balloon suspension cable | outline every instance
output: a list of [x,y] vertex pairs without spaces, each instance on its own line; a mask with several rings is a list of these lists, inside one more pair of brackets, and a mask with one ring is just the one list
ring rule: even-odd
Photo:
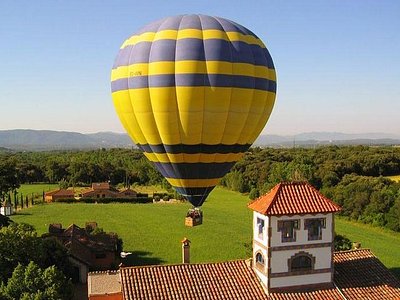
[[188,211],[186,217],[190,217],[194,219],[197,218],[201,218],[203,215],[203,213],[200,207],[197,207],[193,206],[192,208],[188,209]]

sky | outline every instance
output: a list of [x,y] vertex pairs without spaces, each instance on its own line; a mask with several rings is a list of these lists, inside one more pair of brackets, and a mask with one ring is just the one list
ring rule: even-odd
[[13,129],[40,129],[91,133],[103,131],[124,132],[112,104],[110,88],[110,70],[122,42],[148,23],[167,16],[182,14],[204,14],[223,17],[234,21],[250,29],[265,43],[273,58],[278,78],[276,103],[263,133],[287,135],[305,132],[338,132],[351,133],[382,132],[400,135],[400,1],[332,1],[328,0],[302,1],[255,1],[251,0],[195,1],[181,0],[113,1],[75,0],[23,1],[1,0],[0,8],[0,130]]

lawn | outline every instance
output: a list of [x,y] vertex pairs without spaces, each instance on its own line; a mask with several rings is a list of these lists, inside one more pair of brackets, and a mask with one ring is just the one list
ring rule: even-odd
[[116,232],[124,240],[124,251],[136,252],[138,256],[138,262],[142,264],[153,263],[179,263],[181,259],[181,241],[185,236],[192,241],[192,251],[191,258],[192,262],[200,262],[229,260],[247,257],[244,243],[251,243],[251,211],[246,208],[247,198],[237,193],[217,188],[211,195],[203,207],[204,217],[203,225],[191,228],[184,227],[184,218],[190,205],[178,203],[136,204],[53,204],[38,205],[31,208],[22,210],[18,215],[13,216],[13,221],[33,224],[39,233],[45,233],[50,223],[62,223],[64,227],[72,223],[84,226],[85,222],[94,220],[106,231]]
[[[246,258],[250,256],[245,244],[251,242],[252,229],[251,224],[252,213],[246,206],[249,200],[246,196],[217,187],[203,206],[204,218],[203,225],[191,228],[184,227],[184,219],[186,212],[190,205],[179,203],[170,204],[166,203],[148,204],[64,204],[58,203],[39,205],[23,210],[12,218],[15,222],[22,222],[33,224],[40,234],[46,232],[50,223],[61,223],[66,226],[72,223],[82,226],[88,221],[97,221],[99,226],[106,231],[114,231],[124,240],[124,251],[133,252],[131,263],[138,264],[179,263],[181,259],[181,240],[186,236],[191,242],[191,262],[211,262]],[[348,221],[336,217],[336,232],[345,235],[353,241],[361,242],[362,246],[371,249],[388,268],[390,268],[400,276],[400,262],[398,250],[400,246],[400,234],[363,224]]]
[[30,195],[33,193],[38,195],[42,195],[43,191],[45,192],[60,188],[58,184],[22,184],[18,190],[17,189],[18,193],[22,193],[24,195]]

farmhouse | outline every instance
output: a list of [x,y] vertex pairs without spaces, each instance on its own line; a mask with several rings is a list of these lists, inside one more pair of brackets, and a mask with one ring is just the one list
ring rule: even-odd
[[135,198],[137,197],[137,193],[131,189],[129,188],[119,191],[116,189],[110,186],[111,185],[107,182],[104,182],[100,183],[92,183],[92,184],[91,188],[84,190],[81,195],[82,198]]
[[309,184],[304,182],[279,183],[268,193],[249,204],[249,208],[253,210],[253,255],[252,259],[213,263],[189,264],[189,251],[190,243],[186,238],[183,242],[183,264],[133,267],[121,267],[118,273],[88,273],[88,299],[257,299],[400,299],[400,282],[367,248],[340,252],[334,252],[334,213],[340,210],[338,206],[321,194]]
[[71,224],[68,228],[63,229],[61,224],[51,224],[49,227],[49,233],[42,236],[45,237],[55,237],[68,249],[69,259],[74,268],[76,277],[81,282],[86,282],[88,272],[96,270],[105,270],[114,268],[118,263],[118,236],[113,233],[101,233],[93,235],[89,233],[97,227],[97,223],[93,222],[87,224],[85,229],[81,228],[75,224]]
[[51,191],[45,193],[45,201],[48,202],[53,202],[58,200],[59,199],[74,199],[74,192],[73,190],[65,189],[59,189]]

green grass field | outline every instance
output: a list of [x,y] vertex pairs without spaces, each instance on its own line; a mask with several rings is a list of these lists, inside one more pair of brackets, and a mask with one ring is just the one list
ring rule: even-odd
[[[192,241],[191,256],[191,262],[212,262],[245,258],[249,255],[244,243],[250,243],[252,231],[251,223],[252,215],[250,210],[245,206],[249,201],[247,197],[221,188],[216,188],[203,206],[204,218],[203,225],[191,228],[184,227],[184,219],[186,212],[190,205],[181,203],[167,204],[64,204],[58,203],[39,205],[23,210],[11,218],[17,222],[24,222],[34,225],[40,234],[46,232],[50,223],[62,223],[64,227],[72,223],[82,226],[88,221],[96,221],[106,231],[116,232],[124,241],[124,251],[134,252],[130,263],[137,264],[179,263],[181,259],[181,241],[185,236]],[[336,217],[336,232],[345,235],[353,241],[361,242],[363,247],[370,248],[388,268],[390,268],[400,276],[400,256],[398,250],[400,246],[400,234],[367,225],[347,221]]]
[[45,192],[59,188],[59,185],[57,184],[22,184],[18,190],[17,189],[18,193],[22,193],[24,195],[31,195],[32,193],[41,195],[44,190]]

